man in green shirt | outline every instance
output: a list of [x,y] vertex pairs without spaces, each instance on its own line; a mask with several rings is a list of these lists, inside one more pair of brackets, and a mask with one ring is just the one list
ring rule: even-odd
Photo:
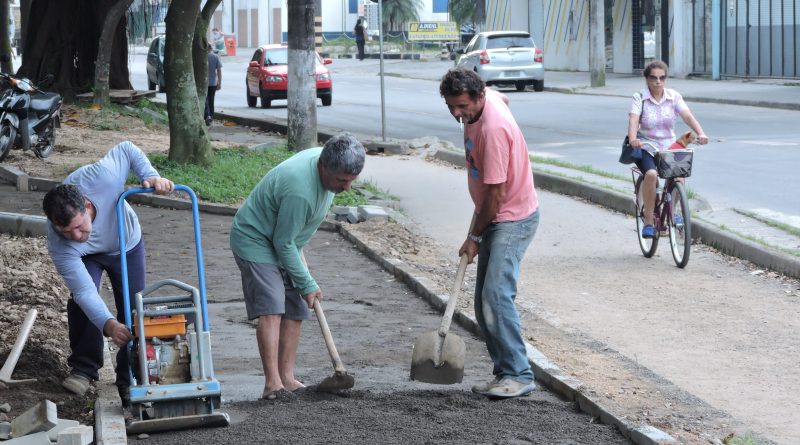
[[241,273],[243,290],[248,319],[258,319],[256,335],[266,381],[261,398],[274,399],[280,390],[293,391],[305,386],[293,376],[302,320],[311,319],[310,309],[316,300],[322,298],[322,292],[308,270],[302,251],[325,217],[336,193],[348,190],[363,168],[366,153],[361,143],[349,133],[333,136],[323,147],[307,149],[296,154],[269,171],[256,186],[235,215],[230,234],[230,244]]

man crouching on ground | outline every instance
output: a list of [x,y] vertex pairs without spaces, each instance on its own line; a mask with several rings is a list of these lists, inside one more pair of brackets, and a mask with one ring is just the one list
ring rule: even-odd
[[230,245],[241,274],[243,291],[248,320],[258,319],[256,335],[265,378],[262,398],[271,400],[276,398],[280,391],[293,391],[305,386],[295,378],[294,371],[302,321],[311,318],[310,310],[316,299],[322,299],[322,292],[310,274],[301,251],[323,221],[332,203],[334,194],[348,190],[363,168],[365,159],[365,151],[361,143],[349,133],[333,136],[323,147],[311,148],[301,151],[269,171],[256,186],[235,215],[230,234]]
[[[116,383],[122,400],[127,401],[129,384],[128,356],[124,346],[133,337],[124,323],[125,319],[116,206],[131,170],[135,173],[145,188],[153,187],[158,194],[167,194],[175,189],[172,181],[161,177],[141,150],[130,142],[122,142],[114,147],[99,161],[80,168],[68,176],[64,182],[48,192],[43,199],[43,210],[48,219],[48,251],[58,272],[63,278],[71,293],[67,308],[70,347],[72,352],[67,361],[72,373],[61,383],[65,388],[78,395],[84,395],[91,381],[98,379],[98,371],[103,365],[103,335],[109,337],[120,349],[117,354]],[[131,207],[125,202],[124,211],[127,246],[123,247],[127,258],[129,292],[131,296],[145,287],[145,251],[143,238],[137,216]],[[99,294],[100,279],[105,270],[112,285],[117,315],[113,316]]]
[[526,355],[526,348],[521,333],[519,316],[514,303],[522,259],[535,234],[539,221],[538,202],[525,138],[511,113],[504,95],[488,88],[476,73],[469,70],[456,68],[447,71],[440,84],[440,94],[444,99],[452,116],[458,121],[464,123],[464,139],[469,192],[475,206],[476,219],[473,228],[459,250],[459,255],[467,254],[470,262],[478,255],[476,284],[474,302],[476,318],[485,338],[487,348],[494,365],[494,380],[472,387],[473,392],[492,398],[518,397],[529,393],[535,389],[534,376]]

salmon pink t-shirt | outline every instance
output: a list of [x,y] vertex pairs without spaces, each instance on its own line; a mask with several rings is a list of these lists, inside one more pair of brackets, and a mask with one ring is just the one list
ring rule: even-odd
[[493,222],[518,221],[531,215],[538,207],[538,201],[535,189],[527,145],[523,135],[508,107],[503,100],[501,94],[487,88],[485,105],[480,118],[474,123],[465,125],[464,138],[469,191],[477,212],[481,208],[486,195],[487,185],[505,183],[505,197]]

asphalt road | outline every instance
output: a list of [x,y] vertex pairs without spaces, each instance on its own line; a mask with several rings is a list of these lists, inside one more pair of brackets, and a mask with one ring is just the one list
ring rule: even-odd
[[[752,211],[800,227],[800,198],[789,191],[800,189],[800,175],[784,173],[782,166],[800,165],[800,131],[796,124],[798,112],[794,111],[721,104],[689,103],[712,141],[698,150],[690,188],[708,200],[714,209],[737,208]],[[381,85],[378,60],[335,59],[329,67],[333,72],[334,82],[333,106],[323,107],[318,100],[317,116],[318,126],[335,129],[345,129],[359,134],[408,139],[424,136],[435,136],[461,147],[461,133],[439,96],[437,79],[449,64],[445,62],[386,61],[384,65],[385,130],[381,120]],[[620,136],[625,131],[628,99],[614,96],[601,96],[547,92],[542,93],[506,91],[511,99],[511,106],[534,154],[562,159],[571,163],[626,175],[628,169],[616,162]],[[247,108],[244,94],[244,74],[251,50],[240,48],[237,57],[223,57],[223,85],[216,97],[217,109],[281,119],[286,117],[286,101],[274,101],[271,109]],[[131,58],[132,82],[136,88],[147,88],[143,54],[133,54]],[[681,121],[675,131],[685,128]]]

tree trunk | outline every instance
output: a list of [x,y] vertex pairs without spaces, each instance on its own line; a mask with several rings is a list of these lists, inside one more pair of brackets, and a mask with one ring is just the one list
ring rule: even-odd
[[204,6],[197,20],[192,48],[192,54],[197,94],[200,103],[205,104],[208,82],[208,25],[213,14],[222,0],[208,0]]
[[316,91],[314,30],[315,4],[314,0],[293,0],[288,3],[288,89],[287,94],[288,104],[287,133],[288,145],[291,150],[298,151],[318,145],[317,132],[316,105]]
[[[24,45],[23,62],[18,74],[36,82],[48,74],[56,76],[53,88],[67,97],[92,90],[95,78],[95,66],[102,27],[109,9],[118,0],[62,0],[58,1],[42,0],[30,0],[30,9],[25,16],[22,38]],[[111,88],[131,89],[128,68],[127,38],[125,21],[120,21],[115,30],[111,55],[109,83]]]
[[213,153],[205,124],[202,118],[204,104],[199,103],[196,85],[192,53],[194,36],[199,13],[201,0],[185,0],[171,2],[165,21],[166,25],[165,56],[165,78],[167,94],[167,108],[169,116],[170,136],[169,160],[183,164],[188,163],[207,165],[213,161]]
[[0,63],[0,70],[4,73],[12,73],[13,69],[12,59],[13,55],[11,48],[9,34],[9,0],[0,0],[0,54],[8,54],[8,60]]
[[109,102],[109,76],[111,56],[113,47],[113,36],[121,18],[133,2],[133,0],[117,0],[109,10],[105,18],[99,41],[95,71],[94,92],[93,102],[95,106],[107,106]]
[[30,8],[32,0],[20,0],[20,28],[19,39],[17,51],[24,62],[24,51],[26,42],[25,38],[28,25],[30,18]]

